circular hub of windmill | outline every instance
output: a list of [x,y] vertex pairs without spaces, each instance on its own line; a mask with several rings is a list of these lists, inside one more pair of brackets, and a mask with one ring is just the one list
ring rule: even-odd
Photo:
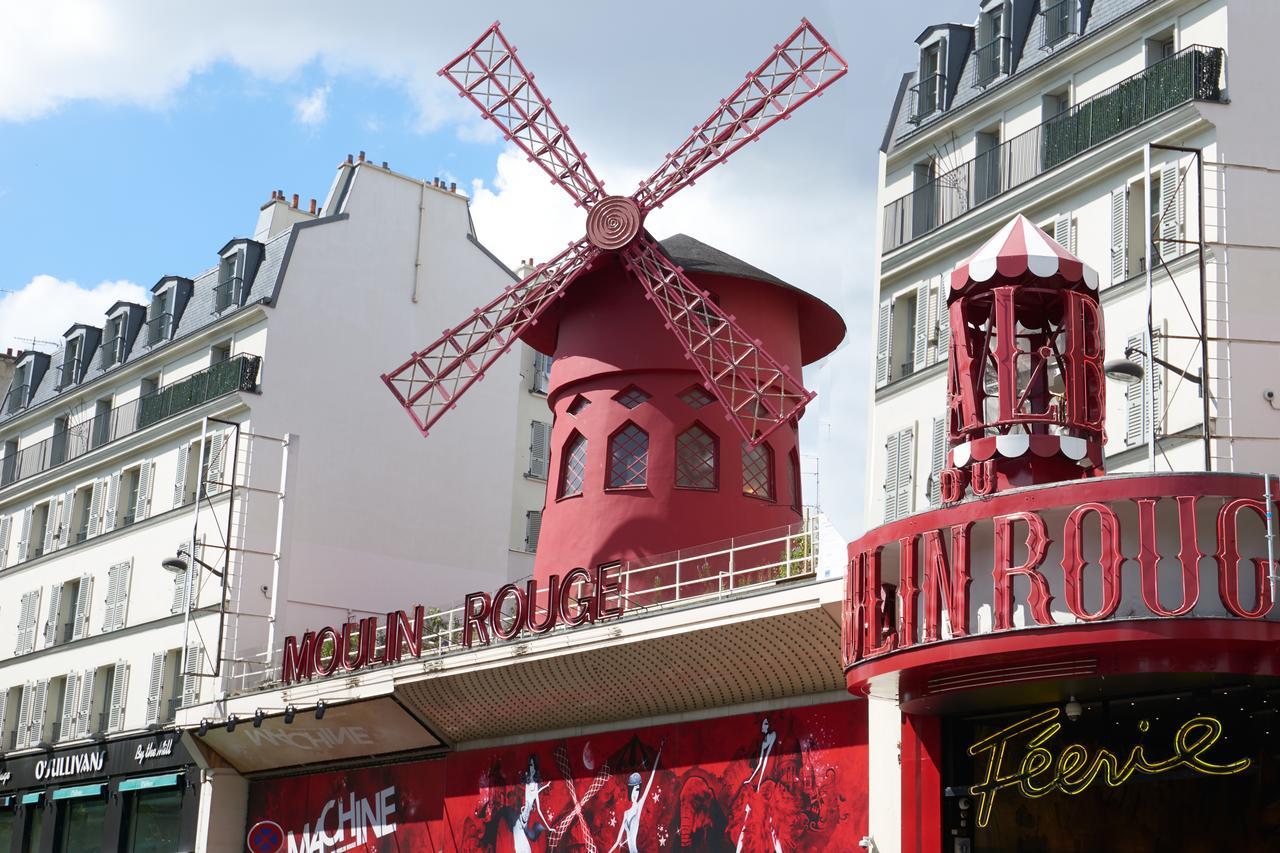
[[586,235],[590,243],[603,250],[616,251],[628,245],[640,233],[643,217],[641,210],[633,199],[623,196],[608,196],[595,205],[588,214],[586,226]]

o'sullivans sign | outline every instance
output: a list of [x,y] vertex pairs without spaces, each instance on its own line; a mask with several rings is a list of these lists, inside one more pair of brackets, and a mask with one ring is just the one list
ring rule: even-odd
[[508,583],[491,595],[480,591],[468,594],[458,617],[462,624],[441,625],[446,614],[433,614],[428,627],[426,609],[416,605],[411,616],[404,611],[388,612],[379,626],[379,616],[344,623],[339,630],[329,626],[285,639],[281,677],[284,684],[401,661],[406,656],[420,658],[424,650],[424,627],[431,628],[425,633],[447,637],[460,630],[462,647],[514,639],[524,633],[541,635],[561,624],[574,627],[621,616],[624,609],[618,565],[602,565],[592,572],[582,568],[571,569],[562,579],[553,574],[541,590],[533,579],[523,586]]

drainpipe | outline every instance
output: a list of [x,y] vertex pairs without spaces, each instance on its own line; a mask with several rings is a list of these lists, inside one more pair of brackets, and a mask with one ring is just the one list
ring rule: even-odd
[[411,303],[417,304],[418,300],[419,278],[421,263],[421,234],[424,216],[425,194],[426,182],[424,178],[420,182],[420,193],[417,223],[417,230],[415,234],[415,258],[411,296]]

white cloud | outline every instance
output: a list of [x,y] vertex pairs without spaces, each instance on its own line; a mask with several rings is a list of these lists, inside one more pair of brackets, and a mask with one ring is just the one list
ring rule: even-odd
[[32,339],[54,343],[54,347],[38,343],[35,348],[49,352],[59,347],[64,332],[72,325],[79,322],[101,327],[107,308],[121,300],[143,304],[147,302],[146,288],[127,281],[102,282],[91,288],[82,287],[75,282],[62,280],[49,275],[38,275],[20,289],[0,297],[0,348],[31,348]]
[[326,85],[316,88],[309,94],[295,101],[295,118],[300,123],[313,126],[321,124],[326,120],[328,113],[328,96],[330,92],[330,86]]

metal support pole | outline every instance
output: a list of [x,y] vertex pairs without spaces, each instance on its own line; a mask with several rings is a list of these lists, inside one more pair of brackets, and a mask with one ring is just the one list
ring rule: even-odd
[[1198,267],[1199,271],[1201,373],[1201,384],[1204,454],[1205,471],[1213,471],[1212,455],[1211,410],[1207,318],[1207,295],[1205,241],[1205,212],[1203,150],[1198,150],[1194,156],[1197,168]]
[[1276,601],[1277,583],[1280,578],[1275,567],[1274,541],[1275,537],[1274,528],[1274,507],[1271,488],[1271,476],[1268,472],[1264,477],[1264,491],[1266,527],[1268,574],[1272,602]]
[[184,611],[183,634],[183,675],[200,675],[199,669],[193,670],[193,662],[188,659],[188,651],[190,647],[190,633],[192,602],[191,594],[196,573],[199,569],[195,561],[195,553],[197,546],[198,526],[203,475],[204,454],[208,435],[208,417],[202,420],[201,436],[197,455],[196,492],[193,502],[189,560],[184,585]]
[[286,433],[282,441],[280,482],[278,496],[278,506],[274,552],[272,563],[271,601],[269,610],[267,644],[264,663],[265,672],[269,675],[274,663],[274,647],[279,609],[281,568],[281,556],[283,544],[283,533],[288,464],[291,435]]
[[1144,332],[1144,347],[1147,354],[1147,362],[1143,377],[1144,404],[1142,409],[1145,426],[1149,427],[1148,440],[1148,457],[1149,467],[1152,472],[1156,472],[1156,439],[1155,372],[1153,337],[1153,236],[1151,232],[1151,143],[1146,143],[1143,152],[1143,231],[1145,235],[1145,287],[1147,304],[1146,321]]

